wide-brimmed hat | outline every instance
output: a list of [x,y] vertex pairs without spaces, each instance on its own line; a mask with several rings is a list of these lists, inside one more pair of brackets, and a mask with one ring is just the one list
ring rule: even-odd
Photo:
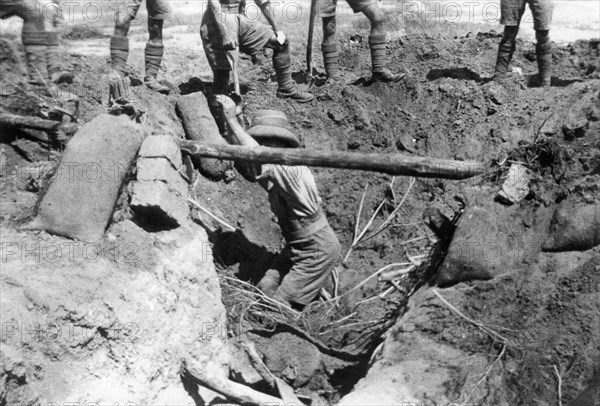
[[286,115],[282,112],[277,110],[268,110],[257,110],[252,117],[251,121],[252,127],[248,130],[248,134],[252,136],[255,140],[261,144],[266,143],[270,140],[274,140],[283,142],[292,148],[298,148],[301,144],[297,136],[292,133],[289,129],[290,125]]

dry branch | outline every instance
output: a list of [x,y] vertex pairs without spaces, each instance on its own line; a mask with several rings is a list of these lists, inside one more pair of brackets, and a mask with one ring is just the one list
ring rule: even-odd
[[440,293],[436,289],[432,289],[432,292],[448,307],[458,315],[462,318],[471,323],[480,329],[487,334],[494,340],[506,345],[508,343],[508,339],[503,336],[495,331],[487,327],[481,323],[474,320],[468,317],[461,312],[455,307],[442,297]]
[[236,228],[232,226],[223,220],[219,218],[195,201],[191,199],[188,199],[188,202],[192,204],[192,205],[200,210],[217,222],[222,225],[229,229],[230,231],[235,232]]
[[300,149],[260,147],[251,148],[246,146],[207,144],[199,141],[181,140],[180,145],[181,149],[191,155],[205,157],[259,163],[268,163],[294,166],[299,165],[372,171],[396,175],[435,178],[458,179],[466,179],[483,173],[484,167],[482,163],[471,161],[458,161],[424,157],[419,157],[397,153],[392,154],[372,153],[356,153]]
[[284,401],[278,398],[259,392],[239,383],[236,383],[227,379],[213,374],[193,360],[183,359],[181,368],[182,374],[191,378],[196,383],[200,385],[224,396],[231,401],[244,405],[252,405],[261,406],[266,404],[277,405],[285,405]]
[[506,350],[506,345],[504,344],[499,354],[489,367],[487,369],[483,376],[479,379],[471,391],[462,403],[467,405],[467,402],[471,397],[477,388],[489,375],[491,371],[494,366],[503,356]]

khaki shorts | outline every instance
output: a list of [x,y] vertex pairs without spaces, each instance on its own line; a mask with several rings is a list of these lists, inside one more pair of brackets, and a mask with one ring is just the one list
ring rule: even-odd
[[[148,17],[154,19],[160,20],[164,20],[168,15],[171,11],[169,4],[169,0],[146,0],[146,8],[148,13]],[[120,4],[119,11],[127,13],[133,18],[136,16],[143,0],[117,0]]]
[[553,9],[553,4],[551,0],[501,0],[501,19],[500,24],[508,26],[518,26],[520,23],[526,6],[528,3],[533,17],[534,27],[535,30],[549,30],[551,25]]
[[[320,4],[320,11],[321,17],[331,17],[335,16],[336,12],[337,4],[337,0],[318,0]],[[379,2],[376,0],[346,0],[354,12],[355,13],[362,12],[364,9],[373,4],[377,4]]]
[[[272,28],[267,25],[249,18],[241,14],[235,13],[223,13],[224,23],[231,34],[238,36],[239,51],[251,55],[263,49],[275,33]],[[200,33],[205,53],[212,70],[231,70],[226,51],[222,48],[222,38],[216,34],[217,28],[212,18],[206,13],[204,13],[200,29]]]

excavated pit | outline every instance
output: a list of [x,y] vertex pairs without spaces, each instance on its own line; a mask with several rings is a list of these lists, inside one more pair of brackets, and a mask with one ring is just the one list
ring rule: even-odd
[[[344,256],[352,243],[356,214],[364,192],[362,226],[383,200],[383,209],[376,222],[383,221],[407,194],[396,220],[383,232],[353,249],[339,278],[340,296],[386,265],[421,259],[425,264],[399,281],[399,290],[375,278],[342,298],[331,319],[311,325],[311,312],[300,325],[333,349],[365,352],[353,363],[327,356],[288,331],[257,334],[251,338],[272,368],[316,403],[362,404],[420,402],[426,404],[463,401],[476,388],[469,400],[483,404],[549,404],[557,400],[553,364],[563,375],[563,402],[571,401],[594,382],[594,367],[600,360],[597,349],[598,247],[579,253],[541,253],[527,267],[489,281],[466,282],[441,290],[443,297],[474,319],[517,331],[518,345],[508,346],[483,385],[475,385],[503,349],[437,301],[427,282],[433,274],[428,264],[439,265],[444,255],[435,236],[422,221],[423,210],[432,206],[451,218],[471,203],[472,188],[494,190],[500,186],[508,160],[527,162],[538,176],[527,199],[520,204],[515,216],[527,229],[532,223],[532,207],[550,208],[566,198],[597,206],[600,180],[598,41],[582,41],[556,48],[554,87],[547,89],[527,88],[528,77],[537,69],[530,57],[534,45],[519,41],[515,64],[523,69],[526,78],[504,87],[483,81],[491,71],[499,36],[494,33],[451,38],[439,36],[407,37],[389,44],[392,66],[402,66],[410,75],[405,82],[388,86],[356,79],[354,72],[369,71],[367,45],[341,40],[345,83],[315,89],[318,102],[304,107],[269,97],[272,87],[262,69],[242,63],[247,115],[266,106],[284,111],[307,148],[346,150],[361,152],[400,152],[444,158],[481,160],[491,167],[487,176],[462,182],[420,178],[411,189],[409,179],[372,173],[325,169],[314,170],[326,215],[344,247]],[[263,190],[238,176],[232,183],[215,183],[200,177],[193,192],[198,201],[239,230],[234,233],[215,231],[219,226],[197,211],[192,216],[212,230],[207,236],[199,226],[164,228],[162,223],[150,220],[141,229],[133,224],[126,204],[119,205],[109,236],[124,244],[131,233],[143,249],[139,261],[115,268],[120,273],[145,275],[130,289],[148,290],[147,269],[161,269],[152,309],[143,301],[119,299],[109,303],[94,295],[95,283],[77,296],[76,305],[66,307],[58,297],[71,297],[66,285],[52,291],[54,302],[48,303],[38,296],[48,288],[39,275],[45,271],[44,263],[18,277],[11,274],[23,271],[19,260],[4,280],[15,298],[25,298],[17,311],[40,317],[50,309],[60,313],[58,318],[93,330],[96,322],[78,318],[90,296],[112,312],[132,315],[158,308],[173,325],[150,324],[161,343],[176,346],[179,354],[198,348],[188,335],[201,336],[204,332],[194,317],[223,325],[210,353],[196,354],[219,371],[234,366],[225,354],[234,354],[241,312],[247,302],[224,276],[255,283],[280,252],[283,243]],[[186,394],[177,374],[175,356],[166,349],[150,362],[170,370],[160,374],[144,361],[144,353],[124,354],[128,347],[110,339],[111,322],[95,329],[92,349],[87,342],[70,349],[40,348],[14,355],[16,345],[3,341],[3,350],[15,360],[3,366],[2,402],[32,400],[36,393],[46,393],[42,400],[70,399],[64,384],[58,392],[45,391],[63,377],[61,366],[84,354],[94,361],[80,361],[72,376],[84,374],[89,365],[111,371],[111,379],[101,381],[100,389],[131,378],[123,370],[134,365],[136,384],[108,400],[122,403],[127,395],[144,402],[172,401],[193,405],[196,393]],[[39,181],[34,173],[23,177],[5,168],[56,159],[54,150],[8,139],[3,142],[2,197],[14,203],[2,209],[3,227],[13,228],[31,218],[37,190],[26,185]],[[183,130],[175,111],[176,97],[157,96],[138,88],[139,97],[151,112],[146,128],[152,133],[183,137]],[[107,73],[104,59],[78,56],[72,65],[77,73]],[[169,78],[187,92],[205,90],[210,84],[190,74]],[[98,98],[83,98],[84,121],[103,111]],[[242,372],[230,369],[230,377],[262,390],[263,383],[251,379],[241,365]],[[173,50],[172,59],[205,68],[202,58]],[[91,378],[70,389],[80,401],[97,382]],[[27,111],[16,96],[2,99],[2,108],[19,113]],[[290,375],[291,367],[304,365],[309,358],[312,373]],[[199,317],[211,306],[222,312],[212,318]],[[132,218],[142,227],[149,216],[142,211]],[[343,325],[325,330],[323,325],[347,317]],[[252,325],[267,330],[274,326],[259,318]],[[173,265],[156,265],[171,255],[179,258]],[[3,65],[3,73],[18,77],[23,73]],[[172,314],[189,310],[193,316],[174,320]],[[87,75],[81,88],[94,89]],[[25,288],[24,277],[40,280]],[[13,239],[34,238],[16,231]],[[299,70],[303,62],[295,56],[293,65]],[[179,262],[189,254],[198,262]],[[198,276],[198,267],[206,267],[206,276]],[[228,348],[222,347],[221,337],[228,337]],[[91,391],[87,398],[105,399]],[[178,330],[175,339],[164,332]],[[112,267],[115,261],[94,266]],[[198,293],[207,283],[209,293]],[[552,331],[563,331],[562,337],[553,336]],[[248,324],[240,327],[248,337]],[[72,267],[88,266],[82,260]]]

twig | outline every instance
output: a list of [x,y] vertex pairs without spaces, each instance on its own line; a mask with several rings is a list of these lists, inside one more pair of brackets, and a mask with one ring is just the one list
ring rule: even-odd
[[[267,296],[255,286],[239,279],[226,276],[223,276],[223,278],[228,280],[233,281],[242,285],[249,288],[249,290],[245,290],[243,291],[252,295],[257,296],[261,298],[268,303],[272,303],[291,312],[291,313],[298,316],[298,312],[285,304]],[[236,287],[229,285],[233,288],[236,289]]]
[[557,382],[558,400],[558,406],[562,406],[562,377],[560,374],[556,365],[553,365],[553,367],[555,374],[557,378]]
[[479,385],[487,378],[495,364],[502,358],[506,350],[506,346],[504,343],[499,354],[489,367],[487,369],[483,376],[479,379],[471,391],[466,397],[462,404],[467,404],[467,402],[471,397]]
[[476,321],[470,318],[465,315],[441,296],[441,295],[436,289],[432,289],[432,291],[444,304],[461,317],[474,325],[486,333],[494,340],[506,345],[509,341],[505,337],[491,329]]
[[369,281],[391,267],[398,266],[402,266],[407,264],[405,263],[394,263],[385,266],[381,268],[348,291],[341,295],[342,296],[347,295],[352,292],[356,290],[365,284]]
[[234,232],[237,230],[237,229],[218,217],[211,213],[205,208],[192,199],[188,198],[187,201],[216,221],[220,224],[224,226]]
[[401,294],[403,294],[404,293],[402,289],[399,285],[395,280],[391,280],[389,281],[397,291]]
[[276,389],[277,384],[275,377],[263,362],[254,345],[251,341],[243,340],[241,344],[244,348],[250,359],[252,364],[255,369],[267,383],[271,389]]

